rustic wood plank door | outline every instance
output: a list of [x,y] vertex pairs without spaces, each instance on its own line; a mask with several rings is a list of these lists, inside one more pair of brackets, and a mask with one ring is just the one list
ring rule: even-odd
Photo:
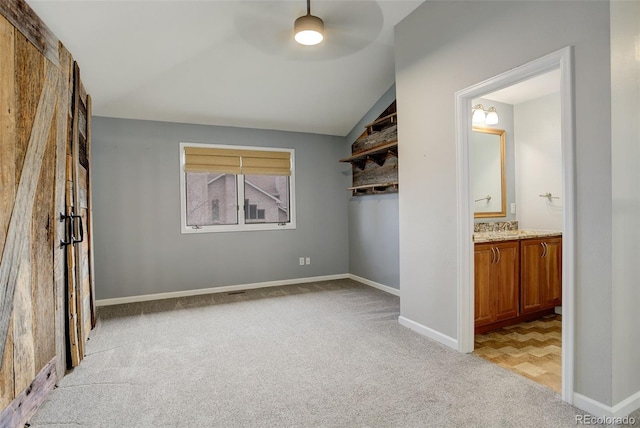
[[[11,216],[15,195],[16,180],[15,167],[15,41],[14,27],[0,15],[0,189],[2,196],[0,200],[0,249],[4,249],[6,238],[6,233]],[[0,364],[0,408],[4,408],[10,404],[15,395],[14,388],[13,363],[13,320],[11,317],[6,325],[7,333],[5,344],[0,344],[7,352],[3,352]]]
[[77,117],[77,126],[74,126],[73,135],[73,166],[75,210],[75,215],[78,215],[77,223],[81,230],[80,242],[76,243],[76,276],[80,291],[79,295],[82,299],[78,301],[78,311],[82,316],[80,329],[83,342],[88,339],[89,333],[95,323],[95,301],[93,285],[93,276],[91,234],[91,216],[90,177],[89,173],[90,165],[90,127],[91,99],[87,94],[81,81],[79,68],[76,63],[74,67],[76,74],[74,80],[77,84],[75,91],[77,98],[76,108],[74,112],[74,125]]
[[21,391],[28,389],[36,374],[56,356],[56,347],[53,257],[56,225],[54,211],[55,163],[58,131],[56,116],[58,105],[59,71],[57,65],[50,61],[4,18],[0,15],[0,71],[0,178],[2,201],[0,205],[0,399],[0,408],[4,408]]
[[84,356],[84,345],[88,339],[90,330],[95,326],[95,302],[93,282],[93,272],[91,236],[90,177],[89,161],[90,155],[90,127],[91,99],[86,93],[82,84],[78,65],[74,62],[70,113],[71,129],[71,137],[67,149],[66,178],[66,219],[69,232],[67,239],[67,278],[68,284],[69,337],[71,348],[71,366],[77,366]]
[[[94,322],[91,245],[90,235],[81,240],[80,227],[89,232],[91,226],[89,180],[90,100],[80,81],[79,71],[68,51],[23,0],[0,0],[0,426],[23,426],[68,367],[77,365],[82,356],[80,351]],[[72,237],[82,242],[65,245]],[[75,225],[66,217],[75,215]],[[76,337],[71,348],[70,336]],[[75,359],[70,358],[75,349]]]

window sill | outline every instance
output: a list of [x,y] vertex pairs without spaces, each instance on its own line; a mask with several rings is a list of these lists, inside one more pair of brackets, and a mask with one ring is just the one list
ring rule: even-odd
[[287,230],[296,229],[296,226],[294,222],[290,222],[282,225],[276,223],[264,224],[227,225],[204,226],[197,228],[183,226],[181,230],[181,234],[217,233],[224,232],[239,232],[258,231],[281,230]]

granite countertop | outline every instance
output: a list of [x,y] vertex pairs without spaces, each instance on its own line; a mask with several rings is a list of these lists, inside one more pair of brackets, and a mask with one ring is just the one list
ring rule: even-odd
[[503,241],[527,239],[531,238],[550,237],[562,237],[562,231],[540,230],[510,230],[508,231],[475,232],[473,235],[473,241],[476,243]]

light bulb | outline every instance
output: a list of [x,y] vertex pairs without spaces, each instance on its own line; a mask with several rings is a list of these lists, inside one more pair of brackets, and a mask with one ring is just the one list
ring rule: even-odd
[[485,121],[485,116],[484,107],[480,104],[477,105],[473,107],[472,122],[475,123],[484,123]]
[[498,124],[498,117],[497,112],[495,107],[490,107],[487,112],[486,117],[486,124],[489,125],[494,125]]
[[324,24],[322,19],[309,14],[307,15],[297,18],[294,24],[294,37],[297,42],[304,45],[316,45],[323,41],[323,37]]

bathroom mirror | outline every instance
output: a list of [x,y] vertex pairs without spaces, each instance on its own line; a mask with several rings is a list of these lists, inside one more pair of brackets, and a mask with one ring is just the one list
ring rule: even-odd
[[478,218],[499,217],[506,217],[506,183],[505,160],[505,130],[497,129],[473,127],[470,138],[471,158],[471,181],[474,206],[474,217]]

